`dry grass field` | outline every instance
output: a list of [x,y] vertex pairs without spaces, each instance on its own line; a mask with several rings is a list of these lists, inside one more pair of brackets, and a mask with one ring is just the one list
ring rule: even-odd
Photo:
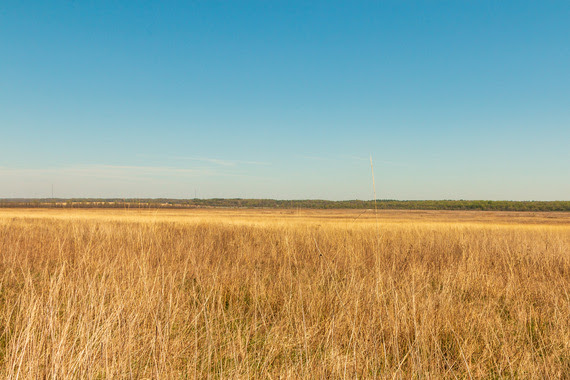
[[167,210],[76,210],[0,209],[0,378],[15,378],[436,378],[570,378],[570,214],[455,212],[374,211]]

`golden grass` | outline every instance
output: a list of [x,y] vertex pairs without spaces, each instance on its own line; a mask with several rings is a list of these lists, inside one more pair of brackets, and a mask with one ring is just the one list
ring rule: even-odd
[[5,378],[458,378],[564,378],[570,375],[570,214],[379,211],[379,230],[372,212],[345,211],[153,210],[22,210],[0,209],[0,377]]

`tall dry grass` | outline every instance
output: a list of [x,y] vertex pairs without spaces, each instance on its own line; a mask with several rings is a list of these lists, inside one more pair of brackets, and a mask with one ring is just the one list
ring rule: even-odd
[[139,215],[114,211],[93,213],[56,211],[39,214],[0,210],[0,378],[482,378],[564,378],[570,376],[570,219],[559,218],[557,225],[479,222],[441,222],[446,218],[414,220],[403,217],[394,223],[380,216],[379,234],[374,220],[347,214],[296,215],[180,212],[176,218],[151,212]]

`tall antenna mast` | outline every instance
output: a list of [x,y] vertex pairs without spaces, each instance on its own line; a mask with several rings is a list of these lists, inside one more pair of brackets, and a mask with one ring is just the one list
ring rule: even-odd
[[372,156],[370,153],[370,162],[372,175],[373,187],[374,199],[375,213],[377,209],[377,201],[375,185],[374,173],[373,166]]
[[372,176],[373,188],[374,198],[375,216],[377,231],[377,236],[379,236],[379,228],[377,214],[377,199],[375,185],[374,173],[373,166],[372,156],[370,153],[370,161]]

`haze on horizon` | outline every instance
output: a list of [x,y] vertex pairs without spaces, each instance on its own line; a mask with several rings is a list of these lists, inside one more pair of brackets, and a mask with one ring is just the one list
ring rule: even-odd
[[466,2],[392,1],[372,2],[326,1],[162,2],[102,1],[92,2],[7,0],[0,5],[0,198],[49,197],[53,189],[56,197],[110,197],[330,199],[369,199],[373,198],[369,156],[373,155],[378,199],[570,200],[570,3],[563,1],[488,1]]

